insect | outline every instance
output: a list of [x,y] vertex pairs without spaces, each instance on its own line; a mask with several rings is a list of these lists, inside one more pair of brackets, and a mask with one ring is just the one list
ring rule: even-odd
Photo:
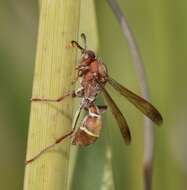
[[[70,41],[72,46],[78,48],[81,52],[81,58],[80,62],[76,68],[77,72],[77,77],[80,81],[80,88],[75,91],[69,92],[63,96],[57,99],[32,98],[32,101],[41,101],[62,102],[64,98],[69,96],[76,97],[80,97],[81,101],[78,109],[75,114],[73,124],[72,130],[68,133],[56,140],[56,142],[50,145],[44,149],[31,159],[25,162],[30,163],[36,159],[45,152],[64,140],[69,137],[72,138],[72,144],[77,145],[84,146],[92,144],[99,138],[102,126],[101,114],[106,111],[107,107],[105,104],[101,106],[96,104],[96,97],[101,94],[103,94],[104,98],[111,109],[112,113],[116,120],[120,130],[123,138],[126,144],[129,144],[131,140],[131,136],[129,128],[127,122],[125,118],[108,92],[105,87],[107,83],[109,84],[117,91],[123,96],[125,97],[133,104],[144,114],[155,123],[159,126],[163,120],[161,115],[157,109],[150,103],[141,97],[137,95],[120,84],[109,75],[107,69],[106,65],[100,60],[96,56],[95,52],[87,49],[87,42],[85,34],[81,34],[82,40],[83,38],[84,48],[80,46],[78,42],[74,41]],[[80,127],[76,128],[79,118],[80,114],[82,110],[86,110],[87,114],[81,122]]]

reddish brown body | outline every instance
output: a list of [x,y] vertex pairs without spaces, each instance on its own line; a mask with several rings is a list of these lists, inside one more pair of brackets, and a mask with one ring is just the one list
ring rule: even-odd
[[93,105],[89,108],[89,112],[96,114],[92,116],[91,114],[87,115],[84,119],[81,125],[78,129],[73,138],[72,144],[79,145],[83,146],[95,143],[98,137],[99,138],[102,126],[102,123],[99,109],[95,106],[97,105]]
[[[97,81],[101,81],[103,86],[104,86],[107,81],[108,74],[105,65],[103,64],[95,58],[94,52],[90,51],[87,51],[87,54],[85,54],[79,66],[77,67],[78,71],[78,76],[80,79],[80,83],[81,87],[76,93],[75,91],[75,95],[83,97],[81,107],[82,105],[84,109],[88,110],[89,114],[84,118],[82,123],[74,135],[72,143],[76,145],[80,145],[83,146],[95,143],[96,139],[100,136],[101,127],[102,129],[101,113],[99,109],[96,105],[95,103],[95,99],[98,93],[100,93],[102,89],[100,85]],[[89,57],[90,58],[85,58],[85,57]]]
[[96,98],[96,96],[101,90],[101,88],[97,81],[100,81],[104,86],[107,81],[108,75],[107,70],[104,64],[99,61],[95,58],[91,58],[93,59],[89,59],[89,61],[82,61],[78,68],[78,77],[80,77],[80,83],[84,93],[84,96],[90,98]]

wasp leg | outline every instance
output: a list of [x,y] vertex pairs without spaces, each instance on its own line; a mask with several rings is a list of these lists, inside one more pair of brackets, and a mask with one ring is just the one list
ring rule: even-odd
[[75,97],[83,97],[84,93],[84,89],[85,88],[81,87],[75,91],[68,92],[64,95],[56,99],[39,98],[31,98],[31,101],[35,101],[50,102],[62,102],[64,99],[65,98],[70,96]]
[[64,100],[64,98],[68,97],[69,96],[76,97],[75,91],[71,91],[73,92],[69,92],[62,96],[56,99],[52,99],[42,98],[31,98],[31,101],[35,101],[50,102],[60,102]]
[[74,134],[78,120],[82,109],[82,107],[78,107],[80,108],[76,111],[75,116],[73,122],[73,126],[72,130],[56,140],[55,143],[52,144],[48,146],[37,154],[32,158],[26,161],[26,164],[28,164],[34,161],[38,158],[44,153],[58,144],[62,142],[64,142],[62,141],[69,137],[71,138]]
[[73,130],[64,135],[60,138],[56,140],[56,142],[48,146],[37,154],[32,158],[26,161],[26,164],[28,164],[34,161],[38,158],[44,153],[55,146],[57,144],[58,144],[64,140],[69,137],[71,137],[72,133],[73,135],[74,130],[73,128]]
[[74,93],[74,94],[76,97],[80,97],[80,98],[84,96],[84,88],[82,87],[78,88]]
[[99,109],[100,114],[104,113],[107,109],[107,106],[105,105],[99,105],[97,106]]

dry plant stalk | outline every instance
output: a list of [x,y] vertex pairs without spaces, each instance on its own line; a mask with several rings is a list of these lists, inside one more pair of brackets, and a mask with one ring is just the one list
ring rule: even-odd
[[[76,58],[76,50],[66,47],[72,39],[77,39],[80,13],[80,0],[65,0],[61,1],[55,0],[43,0],[39,2],[41,6],[40,11],[40,20],[38,36],[36,60],[33,90],[32,97],[43,97],[53,99],[60,97],[72,88],[72,82],[74,78]],[[55,142],[56,139],[64,134],[71,129],[73,105],[73,102],[71,96],[63,101],[63,103],[31,102],[31,110],[29,130],[27,152],[27,160],[31,158],[47,146]],[[67,189],[67,183],[70,143],[68,139],[62,146],[58,145],[53,149],[45,153],[38,159],[27,165],[25,169],[24,190],[39,190],[43,189],[48,190],[56,190]]]
[[[142,96],[149,101],[149,97],[148,82],[147,82],[145,70],[142,58],[132,31],[130,28],[126,19],[116,0],[107,0],[109,5],[114,13],[116,17],[119,22],[121,29],[128,43],[128,45],[132,55],[133,61],[134,66],[139,80],[141,91]],[[148,119],[149,118],[144,117],[144,166],[143,170],[144,178],[144,182],[145,190],[151,190],[152,186],[151,184],[152,176],[152,167],[154,148],[154,130],[152,122]]]

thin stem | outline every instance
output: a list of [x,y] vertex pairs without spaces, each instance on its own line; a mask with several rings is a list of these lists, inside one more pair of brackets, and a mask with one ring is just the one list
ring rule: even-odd
[[[149,95],[148,82],[147,82],[145,70],[142,58],[132,31],[126,19],[124,14],[120,8],[116,0],[107,0],[109,5],[110,6],[118,21],[120,25],[125,38],[127,39],[128,45],[132,55],[133,61],[134,66],[139,79],[140,86],[141,90],[141,93],[144,98],[148,100],[149,99]],[[153,158],[154,140],[154,130],[152,125],[153,125],[151,121],[145,117],[144,118],[144,147],[144,174],[145,190],[151,190],[152,167]]]

